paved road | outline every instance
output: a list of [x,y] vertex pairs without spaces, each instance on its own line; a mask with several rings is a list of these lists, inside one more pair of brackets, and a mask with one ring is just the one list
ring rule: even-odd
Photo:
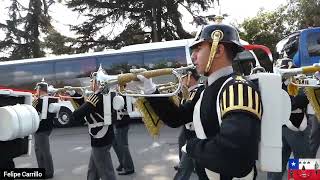
[[[135,124],[131,126],[129,133],[129,142],[135,166],[136,173],[128,176],[118,176],[118,180],[171,180],[175,173],[173,166],[178,163],[178,156],[177,139],[180,129],[173,129],[166,127],[162,128],[160,137],[157,139],[152,139],[148,134],[143,124]],[[55,170],[55,175],[53,180],[73,180],[77,179],[81,180],[85,180],[89,158],[90,148],[90,141],[86,127],[73,127],[75,128],[57,129],[54,130],[51,136],[51,148]],[[30,157],[20,157],[15,159],[16,166],[22,168],[33,167],[37,167],[34,151]],[[112,149],[112,155],[114,167],[119,166],[115,154]],[[262,180],[266,179],[266,173],[260,172],[257,180]],[[193,174],[190,180],[196,180],[197,178],[195,174]]]

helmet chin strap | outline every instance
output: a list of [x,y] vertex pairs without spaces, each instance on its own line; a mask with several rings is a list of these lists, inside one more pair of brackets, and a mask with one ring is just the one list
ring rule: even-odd
[[211,37],[213,41],[212,40],[212,45],[211,47],[209,59],[206,66],[204,74],[206,76],[210,75],[209,74],[209,72],[211,68],[213,61],[214,58],[217,50],[218,45],[220,41],[223,37],[224,35],[222,31],[220,30],[216,30],[211,33]]
[[188,73],[187,80],[187,84],[186,84],[188,88],[190,85],[190,81],[191,73]]

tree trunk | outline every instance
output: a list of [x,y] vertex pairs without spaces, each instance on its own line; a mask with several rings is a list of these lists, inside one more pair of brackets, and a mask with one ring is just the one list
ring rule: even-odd
[[31,0],[30,2],[31,6],[29,6],[32,14],[31,17],[32,17],[31,22],[29,25],[30,27],[32,38],[32,42],[31,40],[32,46],[32,56],[35,58],[41,57],[41,52],[39,36],[40,32],[39,31],[40,22],[41,10],[42,3],[41,0]]

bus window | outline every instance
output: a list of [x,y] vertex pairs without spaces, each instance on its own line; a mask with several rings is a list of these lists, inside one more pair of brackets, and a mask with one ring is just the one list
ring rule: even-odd
[[319,32],[315,32],[313,33],[309,33],[307,37],[308,52],[310,57],[316,56],[320,56],[320,34]]
[[100,65],[101,64],[104,69],[105,69],[107,73],[111,75],[118,74],[122,72],[124,73],[129,72],[130,69],[135,68],[139,68],[142,64],[142,54],[114,54],[116,55],[106,56],[102,56],[98,57],[98,65]]
[[86,78],[90,76],[90,73],[96,70],[96,63],[95,58],[89,57],[91,58],[84,58],[71,60],[59,61],[55,63],[56,79],[57,83],[56,81],[57,86],[60,86],[60,84],[67,85],[78,86],[82,86],[80,77],[81,78]]
[[14,76],[15,72],[13,67],[12,66],[4,65],[2,66],[0,66],[0,73],[1,81],[0,86],[2,86],[9,87],[14,85]]
[[31,85],[29,84],[33,84],[30,86],[35,86],[36,83],[40,81],[41,81],[43,77],[49,83],[55,80],[55,77],[53,67],[53,63],[47,62],[42,62],[44,63],[35,62],[37,63],[23,64],[19,64],[13,65],[14,71],[13,78],[14,76],[14,82],[13,84],[19,88],[25,88],[32,89],[32,87],[25,87]]
[[56,77],[57,79],[66,78],[70,79],[73,78],[86,77],[90,76],[90,73],[96,70],[96,63],[94,58],[89,58],[87,59],[77,59],[73,60],[59,61],[55,63]]
[[186,56],[184,47],[180,47],[182,48],[167,49],[154,51],[145,52],[144,55],[144,66],[149,69],[156,69],[172,67],[174,68],[183,66],[187,64]]

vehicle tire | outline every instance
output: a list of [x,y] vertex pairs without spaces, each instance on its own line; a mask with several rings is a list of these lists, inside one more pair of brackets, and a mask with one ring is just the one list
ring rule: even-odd
[[65,127],[69,127],[73,126],[74,122],[74,119],[72,115],[72,111],[69,109],[65,107],[60,107],[59,113],[58,114],[58,118],[55,119],[55,123],[54,123],[56,127],[62,128]]

